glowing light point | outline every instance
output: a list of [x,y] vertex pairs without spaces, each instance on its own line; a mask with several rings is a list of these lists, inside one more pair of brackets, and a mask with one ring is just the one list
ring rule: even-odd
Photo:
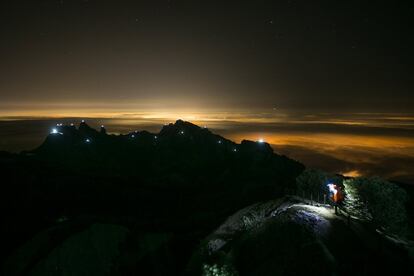
[[58,130],[55,128],[53,128],[51,132],[51,134],[58,134]]
[[181,133],[183,136],[184,132],[185,131],[180,131],[180,135]]
[[74,126],[73,122],[72,124],[71,122],[70,126]]
[[85,120],[80,121],[83,123],[85,123]]
[[159,137],[155,136],[154,135],[154,139],[157,139]]
[[132,138],[135,138],[135,135],[131,135]]
[[220,140],[217,142],[220,144],[223,142]]
[[104,125],[101,125],[101,128],[104,128]]
[[258,142],[260,143],[264,143],[264,139],[259,139]]
[[331,184],[331,183],[327,185],[329,189],[329,191],[335,195],[337,194],[338,190],[337,191],[336,186],[335,184]]
[[85,141],[86,143],[90,143],[91,141],[88,137]]
[[233,152],[237,152],[237,149],[235,148],[234,147]]

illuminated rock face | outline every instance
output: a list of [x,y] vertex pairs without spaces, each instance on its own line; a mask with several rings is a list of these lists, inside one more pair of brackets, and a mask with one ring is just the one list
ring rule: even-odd
[[228,240],[223,237],[227,237],[231,240],[233,236],[259,227],[271,220],[279,220],[282,216],[284,220],[289,220],[304,227],[316,235],[322,236],[328,233],[330,225],[329,219],[335,219],[332,208],[311,206],[294,197],[289,197],[281,199],[252,205],[241,210],[227,219],[209,238],[208,246],[211,255],[224,246],[225,246]]
[[[198,265],[204,268],[206,264],[218,267],[227,267],[229,271],[237,271],[244,275],[277,275],[282,271],[289,271],[295,275],[300,275],[310,269],[323,275],[328,275],[334,271],[334,258],[322,240],[328,239],[332,226],[332,222],[340,219],[334,217],[332,208],[313,206],[308,205],[299,198],[293,197],[285,197],[279,199],[252,205],[241,210],[231,216],[207,238],[198,252],[204,252],[204,258]],[[314,264],[319,264],[315,269]],[[227,260],[224,256],[230,256]]]
[[[235,271],[242,275],[287,275],[304,275],[350,275],[364,271],[369,271],[368,275],[380,274],[381,271],[392,271],[394,268],[389,258],[390,251],[381,256],[370,242],[378,240],[377,233],[365,225],[353,220],[349,226],[346,218],[335,214],[333,208],[320,206],[310,205],[298,198],[289,196],[280,199],[254,204],[239,211],[230,217],[201,243],[199,250],[193,255],[194,262],[189,265],[195,271],[199,269],[204,270],[213,266],[218,268],[223,267],[229,268],[228,271]],[[378,263],[379,258],[384,261]]]

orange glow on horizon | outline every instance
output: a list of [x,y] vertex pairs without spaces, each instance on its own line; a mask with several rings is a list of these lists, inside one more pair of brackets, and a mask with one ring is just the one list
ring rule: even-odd
[[357,170],[353,170],[351,171],[345,172],[341,172],[342,175],[346,177],[359,177],[363,175]]
[[[107,127],[108,133],[115,134],[127,133],[133,130],[144,129],[155,132],[159,131],[164,124],[174,122],[178,119],[189,121],[200,126],[205,126],[214,132],[238,143],[244,140],[258,141],[262,139],[273,146],[276,153],[281,153],[300,161],[306,161],[310,152],[322,156],[328,156],[345,164],[353,164],[338,169],[337,173],[352,177],[365,175],[366,171],[358,165],[375,166],[381,158],[397,158],[401,160],[414,159],[414,135],[400,135],[400,133],[411,134],[407,131],[414,130],[414,115],[366,114],[306,114],[282,112],[270,112],[266,110],[249,111],[243,110],[185,110],[181,109],[161,110],[141,110],[107,109],[97,108],[73,110],[61,108],[47,110],[41,109],[20,111],[0,110],[0,121],[21,120],[64,120],[68,123],[76,123],[83,119],[88,119],[92,127],[98,127],[103,124]],[[33,148],[43,141],[44,136],[39,132],[29,145],[25,144],[21,149]],[[400,177],[408,174],[408,168],[403,168],[386,176],[392,177]],[[385,133],[371,130],[379,127],[393,131]],[[325,165],[327,161],[319,162],[313,159],[316,165]],[[395,118],[401,123],[389,122],[390,118]],[[362,134],[355,131],[363,129]],[[341,132],[337,131],[341,127]],[[44,135],[48,134],[49,129]]]

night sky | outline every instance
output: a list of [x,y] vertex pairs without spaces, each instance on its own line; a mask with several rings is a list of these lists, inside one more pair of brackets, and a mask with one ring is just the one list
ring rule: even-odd
[[383,175],[414,182],[413,170],[414,164],[414,89],[413,67],[414,63],[412,25],[414,6],[408,1],[184,1],[177,0],[124,1],[3,1],[0,5],[0,120],[0,150],[18,150],[35,146],[57,120],[92,118],[92,124],[101,120],[113,126],[112,131],[118,133],[137,126],[159,129],[162,123],[181,118],[198,123],[207,123],[216,131],[238,141],[244,138],[264,137],[279,151],[302,160],[309,165],[333,171]]

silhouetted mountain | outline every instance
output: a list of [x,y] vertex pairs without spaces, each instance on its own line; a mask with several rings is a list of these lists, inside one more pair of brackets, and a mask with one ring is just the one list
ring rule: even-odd
[[[120,230],[128,241],[122,254],[126,254],[139,239],[158,233],[162,239],[163,257],[150,255],[146,250],[140,258],[133,259],[132,264],[122,265],[115,269],[128,273],[136,274],[135,266],[139,264],[141,271],[147,271],[147,275],[158,275],[151,263],[165,267],[166,275],[181,274],[193,250],[201,239],[223,221],[228,215],[249,204],[282,196],[288,190],[294,189],[295,179],[305,168],[298,162],[274,153],[269,144],[262,142],[244,141],[238,144],[188,122],[180,121],[164,126],[159,133],[136,131],[123,135],[109,135],[103,126],[99,132],[82,122],[79,127],[57,125],[38,148],[18,155],[0,154],[0,172],[2,176],[2,210],[7,210],[2,226],[2,254],[7,257],[14,250],[31,239],[37,233],[46,238],[44,245],[39,244],[29,253],[22,247],[26,259],[20,261],[16,269],[15,256],[7,261],[7,275],[15,275],[22,271],[45,271],[39,256],[52,256],[58,241],[92,225],[99,223],[120,225],[127,228],[108,228]],[[104,236],[107,226],[98,226],[90,229],[100,229]]]
[[[188,122],[179,120],[174,124],[170,124],[163,127],[159,133],[150,133],[145,131],[133,132],[126,135],[108,135],[104,132],[99,132],[91,128],[84,121],[77,130],[74,126],[59,126],[51,133],[40,147],[30,153],[36,155],[35,159],[47,162],[53,160],[53,164],[78,170],[99,170],[101,175],[109,175],[120,174],[125,177],[130,176],[138,177],[145,182],[156,182],[156,186],[180,179],[180,183],[192,187],[204,186],[211,189],[218,185],[222,189],[230,188],[240,192],[247,189],[250,200],[264,199],[268,196],[272,197],[277,194],[281,194],[285,188],[290,188],[297,174],[303,170],[303,165],[286,157],[275,154],[269,144],[264,142],[243,141],[238,144]],[[262,188],[262,194],[257,197],[253,196]],[[170,187],[174,187],[174,183],[169,183]],[[171,179],[171,175],[175,175],[175,179]]]

